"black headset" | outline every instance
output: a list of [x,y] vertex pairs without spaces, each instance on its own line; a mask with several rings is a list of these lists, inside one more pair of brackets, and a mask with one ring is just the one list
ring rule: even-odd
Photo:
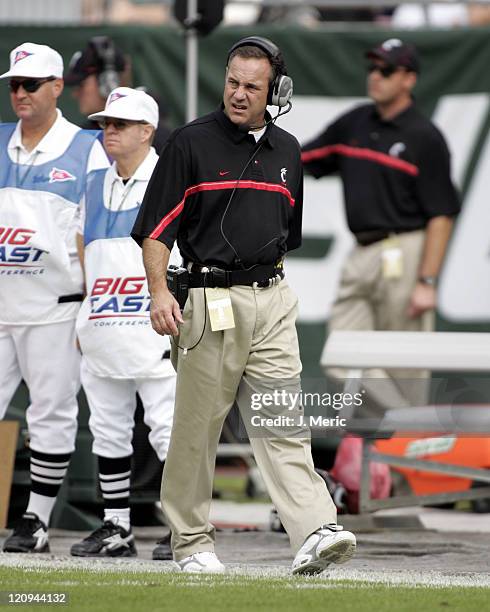
[[116,49],[112,39],[106,36],[97,36],[90,39],[90,44],[92,45],[101,64],[101,72],[97,74],[98,85],[100,94],[102,98],[106,99],[112,90],[120,86],[120,80],[119,75],[116,69]]
[[254,46],[262,50],[268,57],[273,67],[275,76],[269,87],[267,102],[268,105],[274,105],[281,108],[288,105],[293,93],[293,81],[287,74],[286,66],[280,49],[270,40],[266,38],[258,36],[249,36],[238,41],[231,47],[228,53],[228,64],[231,55],[236,49],[246,46]]

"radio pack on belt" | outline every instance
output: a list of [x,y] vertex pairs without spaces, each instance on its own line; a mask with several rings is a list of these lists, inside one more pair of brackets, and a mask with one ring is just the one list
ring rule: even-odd
[[173,265],[169,265],[167,269],[166,278],[168,288],[179,304],[181,311],[183,311],[188,296],[189,288],[189,271],[185,268]]

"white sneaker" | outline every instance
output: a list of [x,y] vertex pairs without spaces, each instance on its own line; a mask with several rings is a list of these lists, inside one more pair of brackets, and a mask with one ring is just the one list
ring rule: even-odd
[[183,559],[176,562],[177,564],[183,572],[194,573],[221,573],[225,572],[225,566],[220,562],[215,553],[211,552],[198,552]]
[[348,531],[344,531],[342,526],[334,524],[329,524],[319,529],[308,537],[296,555],[292,565],[292,574],[316,574],[322,572],[326,567],[332,563],[341,564],[350,560],[355,552],[356,548],[356,540],[355,535]]

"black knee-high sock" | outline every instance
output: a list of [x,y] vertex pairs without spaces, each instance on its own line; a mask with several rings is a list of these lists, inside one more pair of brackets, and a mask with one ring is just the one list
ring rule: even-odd
[[110,458],[98,456],[99,476],[99,483],[104,501],[105,515],[105,520],[109,520],[117,517],[120,524],[127,529],[129,528],[129,500],[130,486],[131,464],[131,456],[120,458]]
[[69,463],[71,457],[71,453],[61,454],[56,454],[42,453],[32,449],[31,452],[30,469],[31,479],[31,492],[27,512],[34,513],[47,525],[60,488],[67,471]]

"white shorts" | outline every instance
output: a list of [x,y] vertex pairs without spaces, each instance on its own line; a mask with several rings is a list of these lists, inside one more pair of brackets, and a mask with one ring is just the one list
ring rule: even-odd
[[31,448],[39,452],[55,454],[71,453],[75,447],[78,407],[76,395],[80,387],[80,353],[76,347],[75,334],[75,320],[43,325],[0,325],[0,420],[4,417],[10,402],[21,380],[24,379],[29,389],[30,403],[26,413]]
[[161,461],[165,460],[169,446],[174,410],[176,376],[161,378],[118,379],[97,376],[89,372],[82,357],[81,378],[90,409],[89,426],[94,439],[93,446],[93,453],[107,458],[117,458],[131,455],[133,451],[132,442],[136,404],[136,392],[140,395],[144,409],[144,421],[150,429],[149,441]]

